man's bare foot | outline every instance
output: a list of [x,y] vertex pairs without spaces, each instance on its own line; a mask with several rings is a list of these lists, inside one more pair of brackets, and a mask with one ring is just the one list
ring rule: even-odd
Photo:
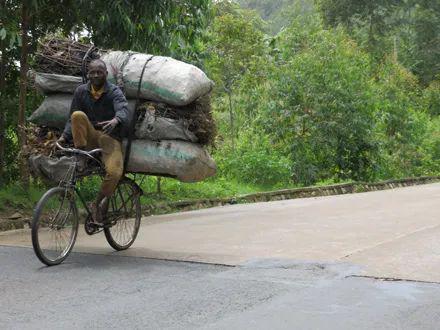
[[100,208],[97,204],[93,202],[93,203],[90,204],[90,210],[92,215],[93,223],[95,223],[97,225],[103,225],[102,218],[102,216]]
[[109,198],[107,197],[106,197],[100,202],[99,206],[100,205],[99,209],[100,211],[102,223],[105,225],[106,224],[109,222],[108,215],[109,202]]

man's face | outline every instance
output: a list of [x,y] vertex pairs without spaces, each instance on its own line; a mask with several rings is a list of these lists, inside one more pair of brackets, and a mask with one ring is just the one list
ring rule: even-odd
[[89,66],[88,77],[92,85],[96,88],[101,88],[104,84],[106,80],[107,76],[107,72],[106,68],[102,63],[98,62],[91,62]]

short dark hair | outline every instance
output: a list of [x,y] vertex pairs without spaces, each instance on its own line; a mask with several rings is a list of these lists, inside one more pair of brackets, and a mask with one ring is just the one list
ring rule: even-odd
[[103,65],[107,72],[107,67],[105,62],[101,59],[94,59],[89,63],[88,67],[90,68],[90,65],[93,63],[100,63],[98,64]]

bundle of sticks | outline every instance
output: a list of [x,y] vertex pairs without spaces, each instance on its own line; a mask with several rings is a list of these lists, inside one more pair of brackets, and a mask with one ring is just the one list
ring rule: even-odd
[[21,155],[27,158],[31,155],[36,154],[41,154],[46,156],[50,156],[54,151],[54,146],[57,139],[61,136],[61,132],[56,129],[45,127],[39,127],[33,124],[29,123],[25,126],[25,130],[27,138],[27,143],[24,149],[22,150]]
[[81,76],[91,60],[100,58],[101,53],[100,49],[91,44],[86,44],[66,39],[52,38],[48,38],[41,42],[40,43],[36,55],[36,62],[34,68],[40,72],[77,76]]

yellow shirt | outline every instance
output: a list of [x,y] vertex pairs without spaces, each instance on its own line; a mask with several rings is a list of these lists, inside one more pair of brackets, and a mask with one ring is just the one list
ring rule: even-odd
[[91,87],[91,91],[92,97],[96,100],[98,100],[100,98],[104,91],[104,86],[102,86],[99,90],[95,90],[92,84]]

